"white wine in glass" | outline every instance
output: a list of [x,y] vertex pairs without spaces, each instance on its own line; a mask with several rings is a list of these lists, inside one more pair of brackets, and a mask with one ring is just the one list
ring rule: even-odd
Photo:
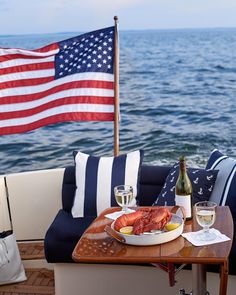
[[132,202],[134,198],[133,189],[133,187],[129,185],[120,185],[115,187],[114,188],[114,192],[116,201],[119,206],[122,207],[122,211],[127,211],[128,207],[131,206]]
[[196,219],[198,223],[202,228],[203,226],[203,231],[199,232],[196,236],[197,240],[207,241],[215,240],[216,236],[215,234],[210,232],[209,229],[214,223],[216,218],[216,208],[217,204],[213,202],[207,201],[203,201],[195,204],[194,208],[195,206]]

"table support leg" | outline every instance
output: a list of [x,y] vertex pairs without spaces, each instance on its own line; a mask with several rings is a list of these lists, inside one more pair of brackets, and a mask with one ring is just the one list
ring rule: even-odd
[[221,270],[220,273],[221,278],[220,281],[220,290],[219,294],[221,295],[225,295],[227,294],[227,290],[228,274],[228,261],[227,261],[223,264],[221,264],[220,269]]
[[203,264],[192,264],[192,294],[195,295],[204,295],[209,294],[206,289],[206,266]]

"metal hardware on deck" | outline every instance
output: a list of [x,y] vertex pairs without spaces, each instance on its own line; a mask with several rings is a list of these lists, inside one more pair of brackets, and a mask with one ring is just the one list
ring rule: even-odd
[[180,289],[179,294],[182,295],[207,295],[211,294],[207,291],[206,290],[206,266],[201,264],[192,264],[192,276],[193,280],[192,281],[193,283],[192,288],[193,288],[191,292],[190,293],[186,293],[184,289]]
[[193,287],[192,294],[195,295],[208,295],[209,293],[206,289],[206,265],[200,264],[192,264],[192,270],[193,284],[192,289]]
[[[186,293],[184,289],[180,289],[179,291],[179,295],[194,295],[193,292],[187,293]],[[210,294],[207,290],[205,294],[206,295],[210,295]]]
[[180,289],[179,291],[179,295],[189,295],[191,294],[187,294],[184,289]]

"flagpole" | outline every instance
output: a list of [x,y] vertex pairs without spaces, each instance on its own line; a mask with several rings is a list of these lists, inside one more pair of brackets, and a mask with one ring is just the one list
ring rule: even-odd
[[114,155],[117,156],[119,155],[119,54],[118,35],[118,17],[114,16],[115,27],[114,44]]

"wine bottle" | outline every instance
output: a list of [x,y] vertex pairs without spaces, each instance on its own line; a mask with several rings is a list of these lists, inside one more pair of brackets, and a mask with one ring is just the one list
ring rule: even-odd
[[175,201],[176,205],[184,207],[186,215],[186,220],[190,220],[192,217],[192,185],[187,173],[186,166],[186,161],[184,156],[181,156],[179,160],[179,174],[175,187]]

